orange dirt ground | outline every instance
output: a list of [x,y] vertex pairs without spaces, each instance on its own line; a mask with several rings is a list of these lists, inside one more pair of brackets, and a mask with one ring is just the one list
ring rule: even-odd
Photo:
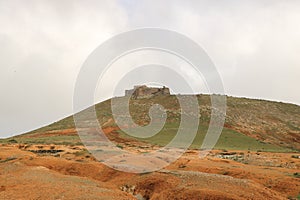
[[[300,189],[299,173],[300,169],[300,155],[293,153],[276,153],[240,151],[234,152],[211,151],[204,159],[199,159],[199,152],[195,150],[189,150],[178,160],[162,170],[150,173],[138,174],[121,172],[110,168],[98,161],[81,146],[45,145],[37,145],[3,144],[0,148],[0,199],[27,199],[31,200],[40,199],[123,199],[161,199],[165,200],[172,199],[184,199],[188,200],[199,199],[275,199],[297,199]],[[108,128],[104,131],[110,139],[123,144],[124,149],[137,152],[151,151],[158,147],[119,138],[113,128]],[[235,161],[221,156],[225,154],[243,156],[244,162]],[[61,134],[74,134],[74,130],[67,130]],[[59,152],[49,152],[49,150],[59,150]]]
[[[83,146],[71,146],[35,145],[28,147],[17,145],[2,145],[0,149],[0,199],[126,199],[284,199],[297,197],[300,190],[300,180],[292,174],[299,172],[300,163],[298,158],[293,158],[291,153],[256,153],[240,152],[251,158],[247,164],[217,157],[221,151],[212,151],[205,159],[198,159],[198,151],[190,150],[174,163],[162,170],[153,173],[137,174],[126,173],[114,170],[97,161],[90,155],[77,153],[83,150]],[[59,149],[64,151],[59,154],[38,154],[29,151],[41,149]],[[273,162],[279,166],[269,165]]]

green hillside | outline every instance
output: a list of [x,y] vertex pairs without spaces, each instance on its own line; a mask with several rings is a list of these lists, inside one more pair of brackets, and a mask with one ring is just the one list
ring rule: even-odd
[[[220,149],[231,149],[273,151],[294,151],[300,149],[300,107],[296,105],[269,101],[241,98],[227,97],[227,113],[225,127],[215,148]],[[142,141],[158,145],[164,145],[172,139],[177,131],[181,119],[179,103],[175,95],[169,96],[157,96],[152,98],[142,99],[132,99],[130,103],[130,113],[134,122],[142,126],[147,125],[150,121],[148,113],[150,107],[154,104],[160,104],[166,109],[167,115],[167,121],[162,131],[153,137],[141,140]],[[41,143],[68,144],[72,145],[76,144],[80,144],[80,140],[76,133],[73,129],[75,128],[72,115],[64,119],[31,132],[10,138],[1,140],[2,143],[8,142],[13,143]],[[199,148],[205,135],[210,119],[211,108],[209,95],[197,95],[201,116],[199,130],[191,148]],[[111,100],[107,100],[96,105],[96,109],[98,120],[102,125],[109,126],[115,126],[111,112]],[[121,131],[117,131],[121,138],[137,139],[131,138]],[[62,134],[62,131],[67,131],[71,132],[67,134]]]

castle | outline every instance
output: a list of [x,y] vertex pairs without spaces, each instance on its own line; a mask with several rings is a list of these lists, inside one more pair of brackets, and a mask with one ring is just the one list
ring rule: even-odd
[[165,87],[160,88],[154,87],[147,87],[146,85],[143,85],[139,86],[134,86],[134,89],[129,90],[125,90],[125,94],[126,96],[130,96],[135,99],[146,98],[148,98],[159,95],[170,95],[170,91],[169,88]]

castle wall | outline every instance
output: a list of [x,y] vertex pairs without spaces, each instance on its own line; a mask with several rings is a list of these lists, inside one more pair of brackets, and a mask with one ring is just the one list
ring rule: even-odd
[[160,95],[170,95],[170,89],[165,87],[161,88],[148,87],[144,85],[141,86],[134,86],[134,89],[130,90],[125,90],[125,95],[127,96],[132,95],[132,97],[136,99],[141,98],[149,98],[153,96]]

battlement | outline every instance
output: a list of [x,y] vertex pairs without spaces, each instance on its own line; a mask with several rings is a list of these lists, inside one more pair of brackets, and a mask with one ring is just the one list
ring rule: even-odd
[[154,87],[148,87],[145,85],[142,85],[138,86],[134,86],[134,89],[129,90],[125,90],[125,95],[128,96],[132,96],[132,98],[136,99],[145,98],[149,98],[154,96],[163,95],[170,95],[170,91],[169,88],[165,87],[160,88]]

